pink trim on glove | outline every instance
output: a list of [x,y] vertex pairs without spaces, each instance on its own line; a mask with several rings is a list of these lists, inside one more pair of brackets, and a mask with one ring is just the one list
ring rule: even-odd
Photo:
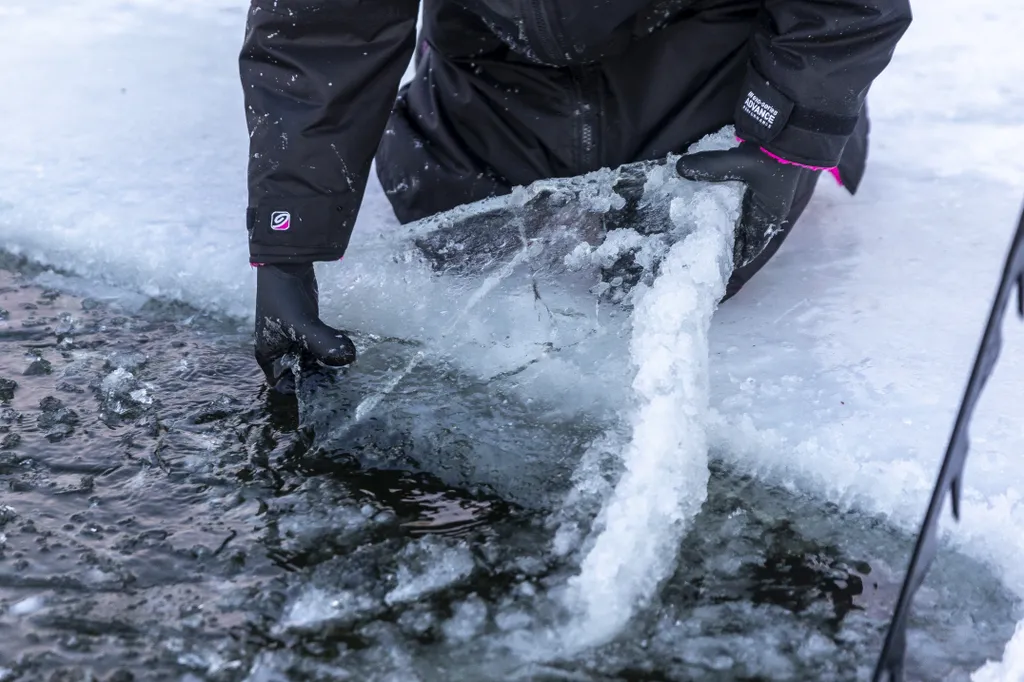
[[[837,166],[831,167],[812,166],[796,162],[789,161],[773,153],[761,145],[760,151],[779,163],[787,165],[792,165],[810,170],[821,171],[827,171],[836,181],[839,186],[843,186],[844,184]],[[746,142],[738,136],[735,138],[740,142]]]

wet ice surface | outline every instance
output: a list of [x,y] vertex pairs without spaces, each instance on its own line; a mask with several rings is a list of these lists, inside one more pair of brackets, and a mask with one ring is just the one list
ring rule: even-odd
[[[249,355],[248,337],[229,322],[164,305],[104,302],[27,284],[25,276],[3,272],[0,281],[0,364],[3,444],[0,454],[0,665],[2,679],[136,679],[281,680],[285,679],[434,680],[456,679],[601,680],[863,679],[877,652],[911,540],[883,523],[732,472],[713,452],[706,502],[683,539],[678,561],[663,591],[610,643],[569,657],[527,662],[515,645],[524,632],[543,632],[560,617],[546,593],[564,583],[576,567],[548,551],[554,532],[542,505],[517,505],[466,484],[473,473],[455,475],[416,455],[422,438],[454,450],[449,430],[508,427],[505,447],[541,448],[519,419],[532,408],[513,401],[493,401],[483,414],[472,398],[481,386],[452,368],[426,363],[407,377],[400,393],[345,446],[326,452],[290,405],[267,402]],[[917,603],[910,647],[912,679],[967,679],[967,672],[1001,653],[1019,606],[985,567],[954,552],[943,551]],[[409,348],[365,339],[367,363],[341,375],[310,375],[309,381],[340,381],[352,395],[366,394],[379,380],[372,357],[385,367],[401,362]],[[579,423],[550,421],[552,451],[571,461],[590,435]],[[440,394],[461,399],[441,407]]]
[[[15,401],[27,419],[2,435],[14,452],[35,457],[19,479],[57,480],[56,489],[82,486],[76,472],[41,470],[44,463],[118,460],[121,444],[97,446],[116,436],[175,462],[169,473],[150,463],[139,494],[149,528],[166,519],[169,547],[220,547],[222,527],[200,534],[212,517],[240,532],[226,547],[268,548],[267,570],[281,581],[253,588],[263,601],[226,600],[224,623],[245,622],[253,638],[189,634],[177,616],[160,617],[81,656],[125,648],[157,661],[151,667],[129,662],[140,676],[203,677],[223,641],[240,642],[236,654],[254,679],[320,664],[361,678],[462,675],[481,660],[498,659],[511,635],[557,620],[535,597],[511,597],[518,576],[456,603],[413,610],[402,594],[428,600],[456,592],[456,586],[427,595],[402,549],[406,540],[383,545],[374,533],[403,538],[430,528],[467,529],[476,546],[534,559],[559,542],[545,522],[535,527],[492,499],[467,498],[450,471],[421,456],[453,445],[453,433],[425,430],[402,409],[423,405],[422,421],[457,393],[446,427],[481,405],[460,393],[537,355],[530,344],[503,343],[499,332],[536,330],[476,307],[452,335],[452,288],[406,262],[394,262],[389,240],[396,224],[381,189],[371,180],[346,263],[319,268],[326,320],[376,335],[359,401],[424,347],[432,352],[388,396],[386,428],[361,434],[366,447],[351,454],[332,449],[298,458],[294,420],[263,406],[242,339],[222,329],[188,351],[205,368],[170,391],[155,391],[183,358],[173,355],[137,368],[93,368],[89,393],[68,397],[52,383],[63,359],[17,357]],[[853,199],[823,182],[794,234],[753,285],[716,313],[710,340],[710,476],[705,509],[714,509],[723,485],[755,510],[780,499],[772,518],[791,518],[812,547],[833,541],[843,559],[872,561],[873,576],[903,569],[910,537],[888,544],[853,509],[908,532],[920,521],[1019,204],[1022,164],[1020,5],[1002,0],[933,0],[923,7],[885,74],[872,87],[872,150],[865,182]],[[17,68],[0,70],[6,97],[0,103],[0,241],[11,252],[137,293],[123,302],[132,321],[145,320],[145,294],[240,318],[252,315],[254,286],[243,237],[245,132],[236,63],[246,0],[155,2],[151,0],[5,0],[0,11],[8,31],[0,49]],[[961,523],[943,523],[954,546],[990,568],[1017,597],[1023,594],[1020,393],[1024,372],[1019,324],[1007,324],[1007,346],[973,425]],[[506,425],[540,410],[523,401],[496,402],[462,429],[501,433],[499,444],[540,455],[549,436],[563,458],[614,412],[627,373],[620,354],[590,356],[591,373],[567,362],[560,372],[515,374],[535,395],[556,398],[566,417],[583,411],[600,419],[563,432],[556,421],[528,435]],[[650,663],[667,679],[703,678],[714,659],[696,659],[702,635],[668,644],[652,634],[658,606],[643,608],[617,644],[573,656],[563,676],[643,678],[632,666]],[[924,619],[947,634],[1000,614],[992,575],[970,563],[952,574],[940,564],[930,575],[943,586],[925,606]],[[910,647],[926,679],[961,646],[993,661],[974,681],[1019,678],[1024,626],[1005,649],[951,636],[935,645]],[[20,589],[9,601],[43,639],[25,649],[22,629],[4,627],[0,679],[23,650],[71,656],[40,623],[49,602],[41,589]],[[813,654],[820,642],[780,616],[758,628],[729,616],[719,640],[751,633],[749,652]],[[272,508],[188,517],[225,490],[259,490],[263,500],[302,483],[290,511]],[[315,585],[311,567],[356,546],[368,547],[350,561],[390,584],[361,591],[328,573]],[[220,393],[230,397],[208,424],[179,419],[174,429],[154,436],[133,421],[158,412],[198,413]],[[852,677],[852,661],[873,660],[878,624],[853,629],[854,614],[841,627],[863,638],[836,653],[839,679]],[[398,473],[351,477],[358,460],[437,469],[441,484]],[[142,575],[193,576],[194,566],[176,554],[171,561],[124,560]],[[212,496],[178,488],[220,459],[225,482]],[[174,313],[156,325],[160,338],[188,339],[195,330]],[[729,552],[701,579],[740,585]],[[75,495],[52,495],[56,529],[78,511]],[[104,413],[125,423],[84,433],[96,421],[105,378],[110,393]],[[37,561],[35,536],[13,532],[20,519],[0,530]],[[130,623],[152,612],[113,605],[107,620]],[[444,565],[461,575],[465,552],[444,543]],[[750,526],[751,563],[768,535]],[[544,573],[563,585],[575,558]],[[787,674],[768,660],[756,663],[769,680]],[[492,560],[458,586],[510,564]],[[397,602],[382,612],[365,604],[384,602],[402,580]],[[707,522],[698,514],[683,542],[691,543]],[[288,634],[288,623],[310,623],[312,633]],[[286,517],[272,538],[260,523]],[[110,331],[90,337],[108,343],[128,337]],[[804,517],[821,519],[821,534],[806,530]],[[759,480],[745,487],[727,466]],[[741,610],[752,604],[752,588],[742,587]],[[206,568],[205,577],[230,575],[228,568]],[[478,643],[476,649],[455,647],[459,637]],[[450,644],[429,646],[430,637],[451,637]],[[397,348],[388,336],[422,345]],[[105,605],[129,592],[107,591]],[[520,677],[554,675],[527,669]],[[397,516],[376,518],[383,506]]]

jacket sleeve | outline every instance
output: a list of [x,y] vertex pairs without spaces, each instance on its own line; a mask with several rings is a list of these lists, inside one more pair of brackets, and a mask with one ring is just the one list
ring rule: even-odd
[[757,142],[785,160],[828,169],[837,165],[850,134],[854,131],[870,85],[889,63],[897,44],[912,20],[909,0],[764,0],[759,21],[753,35],[748,73],[734,114],[738,136]]
[[411,58],[415,40],[418,0],[252,0],[240,60],[240,71],[250,142],[247,224],[252,263],[306,262],[341,259],[347,247],[369,175],[371,163],[391,110],[401,78]]

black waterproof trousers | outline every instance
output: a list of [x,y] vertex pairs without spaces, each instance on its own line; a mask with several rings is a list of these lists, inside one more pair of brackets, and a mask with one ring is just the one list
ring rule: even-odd
[[[846,188],[855,192],[865,166],[868,126],[865,100],[872,81],[884,69],[911,19],[909,0],[422,0],[422,31],[415,32],[419,0],[252,0],[240,65],[250,136],[248,225],[251,261],[289,263],[339,259],[345,253],[373,159],[381,182],[400,220],[406,222],[545,178],[570,176],[683,151],[699,138],[732,123],[743,137],[790,161],[813,166],[839,166]],[[416,48],[425,45],[413,80],[399,90],[399,80]],[[818,173],[810,171],[793,214],[799,214],[813,190]]]
[[[446,56],[446,24],[428,13],[418,50],[415,77],[402,88],[376,156],[377,175],[401,223],[409,222],[470,202],[510,192],[513,187],[546,178],[575,176],[604,167],[666,157],[669,152],[680,153],[696,140],[731,123],[746,75],[749,56],[748,43],[762,3],[733,1],[682,19],[634,44],[622,54],[584,65],[557,67],[534,64],[499,43],[492,54],[466,57]],[[807,170],[786,226],[759,258],[734,272],[727,294],[732,295],[775,253],[812,196],[820,173]],[[846,187],[855,192],[865,165],[868,126],[866,108],[838,164]],[[465,32],[454,39],[465,41]]]

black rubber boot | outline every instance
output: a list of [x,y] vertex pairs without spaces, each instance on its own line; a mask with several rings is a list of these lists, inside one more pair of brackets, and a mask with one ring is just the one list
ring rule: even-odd
[[257,284],[255,334],[255,358],[264,372],[271,387],[286,393],[294,390],[294,377],[288,364],[284,360],[285,355],[296,354],[305,359],[312,359],[330,367],[341,367],[352,363],[356,357],[355,346],[346,334],[325,324],[319,319],[318,288],[312,263],[297,265],[262,265],[257,268]]

